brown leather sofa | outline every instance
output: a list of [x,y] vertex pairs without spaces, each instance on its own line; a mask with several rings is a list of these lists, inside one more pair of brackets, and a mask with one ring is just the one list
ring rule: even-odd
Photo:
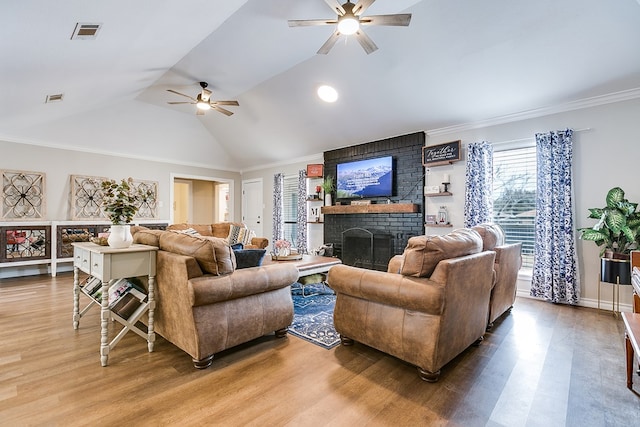
[[234,252],[223,238],[194,236],[174,231],[152,230],[136,227],[134,237],[134,242],[158,247],[155,298],[154,328],[157,333],[190,355],[196,368],[203,369],[211,365],[215,353],[273,332],[278,337],[284,337],[293,319],[293,304],[289,287],[297,280],[298,272],[295,266],[281,263],[249,268],[237,269]]
[[496,280],[491,293],[487,331],[493,327],[494,322],[504,314],[510,312],[515,302],[517,289],[517,280],[518,272],[521,267],[522,263],[521,251],[522,243],[505,244],[504,232],[500,226],[496,224],[481,224],[472,228],[479,233],[483,241],[483,250],[495,251],[496,255],[494,267],[496,275]]
[[417,366],[421,378],[426,381],[437,382],[442,367],[471,345],[482,340],[487,323],[490,296],[493,283],[495,252],[482,250],[482,239],[475,230],[461,229],[443,236],[419,236],[410,238],[403,255],[394,257],[389,264],[387,273],[342,265],[335,266],[329,271],[328,284],[336,292],[336,303],[334,311],[334,326],[341,336],[342,345],[352,345],[354,340],[375,348]]
[[[167,230],[181,231],[190,228],[194,229],[199,234],[203,236],[208,236],[226,239],[229,235],[231,226],[238,226],[245,227],[244,224],[235,222],[219,222],[221,223],[205,224],[196,224],[182,223],[172,224],[167,227]],[[261,237],[252,237],[250,245],[243,245],[247,249],[266,249],[270,241],[267,238]]]

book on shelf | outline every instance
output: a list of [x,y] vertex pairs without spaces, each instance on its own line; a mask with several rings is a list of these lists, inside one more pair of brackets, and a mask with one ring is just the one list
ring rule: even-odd
[[88,276],[83,283],[82,285],[81,283],[82,288],[87,295],[91,295],[97,290],[101,288],[102,284],[101,280],[93,276]]
[[127,319],[139,308],[142,303],[139,299],[130,292],[128,292],[118,299],[111,309],[111,311],[123,319]]

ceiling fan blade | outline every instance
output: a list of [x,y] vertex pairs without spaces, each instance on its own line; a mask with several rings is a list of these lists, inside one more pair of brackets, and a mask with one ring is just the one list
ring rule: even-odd
[[219,107],[215,105],[211,105],[212,109],[213,109],[222,113],[228,116],[230,116],[234,113],[230,111],[223,108]]
[[213,101],[209,103],[212,105],[224,105],[235,106],[239,106],[239,105],[238,101],[233,100],[231,101]]
[[361,45],[367,54],[371,53],[378,49],[378,48],[371,38],[360,28],[355,34],[357,40]]
[[336,0],[325,0],[325,1],[334,12],[340,16],[344,15],[345,11],[341,4]]
[[410,22],[412,14],[394,14],[392,15],[376,15],[364,17],[360,19],[360,25],[374,25],[397,26],[408,26]]
[[314,20],[288,20],[289,27],[309,26],[330,25],[334,25],[338,22],[336,19],[330,20],[332,19],[318,19]]
[[196,102],[196,99],[192,97],[181,93],[171,89],[167,89],[167,91],[171,92],[178,95],[188,98]]
[[359,0],[353,8],[352,12],[357,16],[359,16],[376,0]]
[[331,49],[336,43],[340,36],[340,34],[339,30],[335,30],[334,32],[320,48],[317,52],[317,54],[328,54]]
[[204,110],[197,108],[196,111],[196,115],[199,116],[203,115],[205,114]]
[[203,88],[201,94],[201,98],[204,102],[208,102],[210,98],[212,93],[210,90]]
[[168,102],[166,103],[174,105],[179,104],[196,104],[193,102],[179,101],[181,102]]

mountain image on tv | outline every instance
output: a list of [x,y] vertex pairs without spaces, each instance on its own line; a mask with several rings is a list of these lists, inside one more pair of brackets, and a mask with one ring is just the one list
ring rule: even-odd
[[337,198],[388,197],[392,195],[392,183],[393,179],[392,160],[392,156],[387,157],[337,164]]

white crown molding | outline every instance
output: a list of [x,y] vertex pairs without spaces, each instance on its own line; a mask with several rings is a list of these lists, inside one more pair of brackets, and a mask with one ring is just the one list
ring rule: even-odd
[[191,162],[178,161],[174,159],[167,159],[148,156],[135,155],[103,150],[88,149],[84,147],[80,147],[67,145],[61,145],[49,143],[42,141],[29,139],[7,135],[0,134],[0,140],[13,143],[38,146],[55,149],[79,152],[83,152],[91,154],[104,155],[137,160],[150,161],[175,165],[194,167],[218,170],[228,172],[242,173],[240,169],[235,169],[224,166]]
[[292,159],[288,159],[280,162],[276,162],[269,164],[265,164],[258,166],[248,168],[240,171],[241,174],[249,172],[261,170],[289,165],[299,163],[311,162],[324,161],[324,157],[323,153],[319,153],[311,155]]
[[428,136],[436,136],[476,129],[519,121],[555,114],[587,108],[639,98],[640,98],[640,88],[631,89],[569,102],[553,106],[540,108],[501,116],[485,120],[429,130],[426,132]]

